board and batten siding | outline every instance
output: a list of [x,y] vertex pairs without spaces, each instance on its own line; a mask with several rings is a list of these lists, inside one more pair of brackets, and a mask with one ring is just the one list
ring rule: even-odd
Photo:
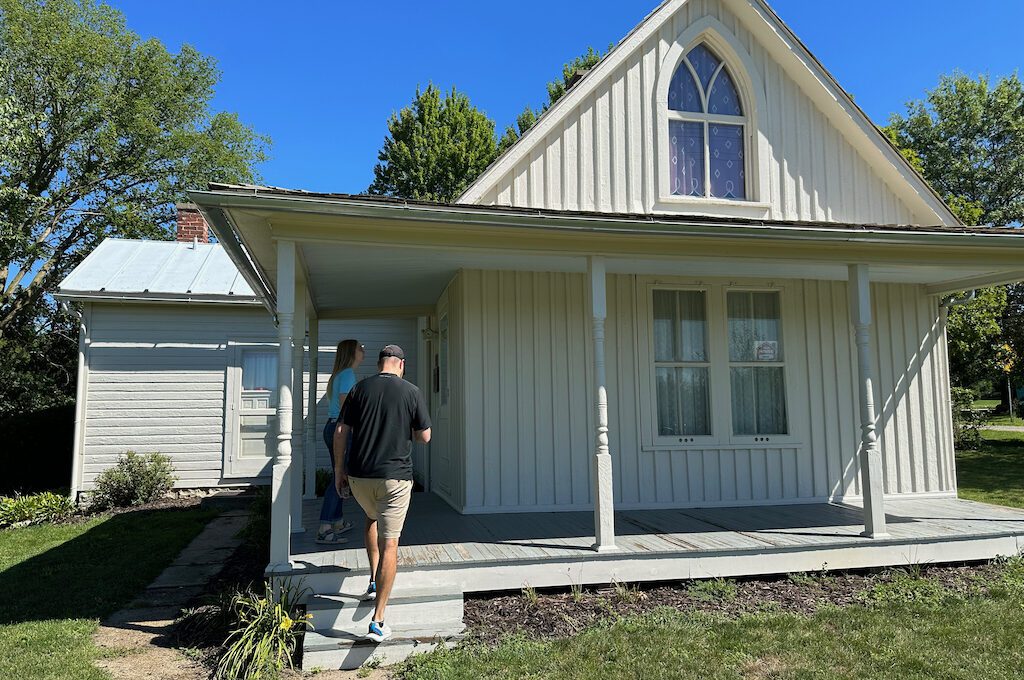
[[[607,78],[526,155],[481,196],[480,203],[535,208],[626,213],[672,212],[714,214],[722,205],[660,206],[658,179],[665,153],[657,153],[659,120],[654,97],[662,63],[679,35],[703,17],[713,17],[746,50],[764,92],[762,108],[754,112],[767,143],[757,166],[748,170],[748,186],[765,186],[767,195],[757,197],[771,219],[828,221],[865,224],[935,224],[935,214],[917,215],[883,182],[862,155],[720,0],[690,0],[677,11],[672,20],[633,51],[613,75]],[[734,73],[744,68],[744,64],[727,62]],[[746,108],[754,106],[747,92]]]
[[[769,447],[643,448],[641,427],[654,401],[640,373],[648,369],[638,294],[646,289],[644,277],[613,275],[608,278],[606,357],[616,507],[629,508],[751,504],[858,498],[860,491],[857,451],[860,440],[855,355],[844,281],[790,280],[777,283],[783,291],[783,316],[791,443]],[[582,509],[591,503],[591,461],[594,439],[591,340],[584,276],[577,274],[483,271],[465,271],[460,274],[461,332],[466,345],[461,372],[465,414],[465,512],[491,512],[521,509]],[[912,285],[873,284],[873,340],[879,437],[885,463],[886,494],[955,494],[955,479],[946,369],[944,323],[936,300]]]

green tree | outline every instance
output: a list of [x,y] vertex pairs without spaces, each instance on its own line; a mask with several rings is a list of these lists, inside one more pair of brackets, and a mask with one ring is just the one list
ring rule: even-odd
[[389,132],[378,156],[379,161],[374,170],[375,178],[367,191],[372,194],[445,202],[451,202],[494,160],[497,151],[494,122],[471,104],[467,96],[453,88],[442,97],[440,90],[431,84],[424,90],[417,89],[413,102],[389,118],[388,125]]
[[998,361],[997,355],[1003,334],[1001,322],[1007,307],[1007,288],[1001,286],[978,290],[975,299],[968,303],[950,308],[948,316],[948,343],[951,379],[954,384],[964,387],[969,387],[996,374]]
[[592,47],[588,47],[586,52],[563,65],[561,77],[552,81],[547,84],[548,99],[540,111],[536,111],[528,105],[517,117],[515,125],[507,127],[499,142],[499,153],[502,153],[514,144],[535,124],[539,117],[565,95],[577,73],[587,72],[596,65],[613,47],[609,46],[608,50],[603,54]]
[[0,399],[3,410],[33,399],[65,398],[73,391],[76,321],[60,317],[49,293],[100,241],[109,236],[165,238],[170,234],[174,203],[184,198],[184,191],[212,181],[250,182],[256,179],[253,167],[264,159],[268,140],[241,123],[235,114],[210,112],[210,103],[219,74],[213,61],[186,45],[175,55],[155,40],[143,40],[126,28],[124,16],[112,8],[89,0],[0,0],[0,365],[4,366]]
[[919,160],[918,167],[929,182],[968,224],[1010,225],[1024,222],[1024,85],[1016,74],[998,79],[993,86],[988,75],[973,79],[961,72],[941,78],[937,88],[927,92],[925,99],[908,103],[906,115],[893,114],[887,132],[896,145]]

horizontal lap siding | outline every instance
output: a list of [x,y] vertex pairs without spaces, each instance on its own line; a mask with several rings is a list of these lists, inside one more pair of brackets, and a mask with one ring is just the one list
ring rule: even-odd
[[[770,204],[771,219],[835,221],[853,223],[919,223],[923,222],[875,174],[865,159],[727,8],[717,0],[687,2],[664,28],[641,45],[555,128],[485,194],[481,202],[536,208],[626,212],[652,212],[658,195],[657,118],[653,106],[660,66],[675,38],[701,17],[711,15],[732,32],[751,57],[765,92],[765,110],[756,111],[759,127],[770,147],[759,172],[767,173],[769,195],[759,200]],[[742,68],[741,64],[728,64],[734,71]]]
[[[608,278],[607,365],[614,486],[617,507],[684,506],[781,502],[858,496],[860,492],[857,453],[860,434],[856,374],[856,351],[849,322],[845,281],[780,281],[784,289],[790,420],[798,444],[765,448],[642,450],[640,442],[645,400],[639,375],[646,353],[638,349],[638,317],[636,276],[615,275]],[[467,511],[490,511],[518,506],[566,509],[589,503],[589,466],[593,441],[589,323],[582,275],[471,271],[462,273],[467,345],[465,356]],[[955,488],[945,375],[945,342],[936,300],[923,295],[917,285],[873,284],[875,323],[873,337],[879,438],[886,469],[886,493],[951,493]]]
[[222,472],[225,399],[225,381],[229,341],[274,342],[275,328],[265,310],[178,306],[106,305],[94,304],[91,319],[83,469],[83,490],[91,490],[95,477],[129,449],[142,453],[159,452],[171,458],[180,487],[220,485]]

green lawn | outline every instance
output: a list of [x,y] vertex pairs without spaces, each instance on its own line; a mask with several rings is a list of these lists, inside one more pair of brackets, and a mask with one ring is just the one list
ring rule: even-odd
[[986,424],[994,425],[1024,426],[1024,419],[1017,417],[1012,418],[1007,414],[1002,415],[997,415],[989,417],[986,421]]
[[[827,608],[809,616],[769,611],[732,618],[665,609],[655,614],[622,620],[557,642],[512,636],[495,647],[467,646],[415,658],[399,672],[404,680],[448,680],[484,678],[556,678],[560,679],[623,678],[718,680],[751,678],[845,680],[859,679],[930,680],[934,678],[1000,680],[1024,676],[1024,563],[1019,559],[1007,563],[1001,576],[987,586],[988,592],[966,597],[941,595],[931,601],[908,605],[885,600],[878,604]],[[961,497],[1024,508],[1024,433],[985,431],[982,449],[958,453],[957,463]],[[930,582],[918,592],[929,593],[940,587]]]
[[0,531],[0,677],[22,680],[59,678],[72,680],[109,678],[90,663],[100,654],[89,639],[101,618],[118,610],[149,584],[217,513],[195,508],[135,512],[96,518],[83,523],[68,525],[43,525]]
[[972,409],[991,409],[995,408],[999,406],[1001,402],[999,399],[982,399],[980,400],[975,400],[972,404]]
[[959,493],[961,497],[984,502],[1024,508],[1024,432],[1008,432],[987,430],[982,432],[984,443],[978,451],[961,451],[957,453],[957,474]]

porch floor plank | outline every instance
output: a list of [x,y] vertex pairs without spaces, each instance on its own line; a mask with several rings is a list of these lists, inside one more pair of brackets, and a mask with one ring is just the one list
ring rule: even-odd
[[[853,503],[815,503],[789,505],[636,510],[620,510],[615,513],[617,556],[656,558],[731,554],[768,555],[778,552],[809,551],[880,545],[879,541],[862,536],[862,509]],[[541,512],[461,515],[436,496],[418,492],[413,498],[399,550],[399,562],[403,568],[452,569],[515,564],[532,565],[547,563],[564,572],[594,559],[592,512]],[[1024,545],[1024,511],[950,498],[912,498],[885,501],[890,541],[908,544],[1011,537]],[[346,518],[355,523],[347,544],[338,547],[315,545],[320,500],[306,500],[303,515],[306,531],[292,536],[293,560],[315,570],[368,570],[362,531],[364,517],[355,503],[346,503]]]

